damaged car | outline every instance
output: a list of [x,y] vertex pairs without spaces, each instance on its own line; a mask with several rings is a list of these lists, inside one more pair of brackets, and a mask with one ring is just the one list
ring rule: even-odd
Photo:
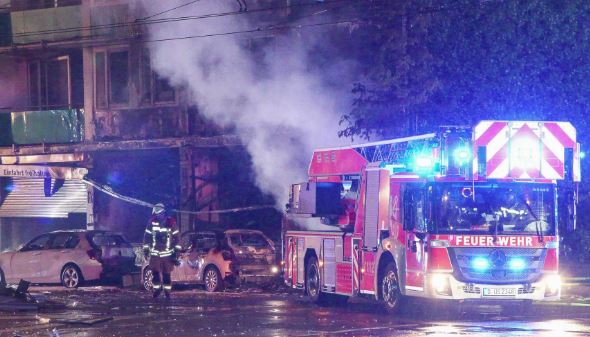
[[[273,242],[260,231],[248,230],[228,230],[224,232],[206,231],[184,233],[181,238],[182,251],[178,257],[179,263],[172,273],[171,277],[174,283],[187,284],[202,284],[208,292],[222,291],[225,287],[238,285],[245,281],[252,281],[258,284],[277,281],[280,269],[276,263],[276,253]],[[142,271],[143,285],[146,290],[151,291],[153,287],[152,279],[153,274],[146,261]]]
[[131,245],[122,235],[113,232],[98,230],[67,230],[52,232],[40,235],[23,245],[15,251],[0,253],[0,284],[15,283],[22,279],[32,283],[39,284],[61,283],[65,288],[76,288],[81,286],[84,282],[98,280],[108,277],[121,275],[135,270],[135,254]]

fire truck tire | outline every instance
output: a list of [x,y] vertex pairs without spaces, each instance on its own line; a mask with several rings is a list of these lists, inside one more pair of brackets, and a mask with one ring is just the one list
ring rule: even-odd
[[5,276],[2,269],[0,269],[0,286],[6,286],[7,284],[5,277]]
[[305,281],[305,288],[306,292],[313,302],[320,304],[324,303],[325,297],[321,290],[321,281],[318,261],[316,257],[311,257],[308,261],[306,266]]
[[387,311],[391,313],[397,313],[403,308],[404,298],[400,290],[396,267],[394,262],[389,262],[386,266],[382,273],[381,279],[379,280],[380,294],[381,294],[383,303]]

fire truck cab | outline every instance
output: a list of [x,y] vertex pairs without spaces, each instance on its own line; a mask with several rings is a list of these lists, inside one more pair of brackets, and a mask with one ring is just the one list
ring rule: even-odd
[[[345,147],[315,150],[309,168],[309,181],[292,185],[285,223],[284,245],[285,281],[289,287],[302,289],[317,302],[351,296],[371,296],[384,303],[389,310],[397,311],[408,296],[440,299],[489,301],[498,300],[555,300],[560,298],[560,278],[558,272],[559,230],[573,230],[576,218],[577,184],[580,180],[580,146],[576,141],[576,129],[567,122],[506,121],[484,121],[472,128],[446,127],[435,133]],[[321,227],[328,230],[308,230]]]

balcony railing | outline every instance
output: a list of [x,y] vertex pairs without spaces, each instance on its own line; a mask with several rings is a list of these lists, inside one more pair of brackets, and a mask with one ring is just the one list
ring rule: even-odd
[[79,28],[82,24],[81,10],[79,5],[75,6],[56,7],[16,11],[12,11],[10,15],[13,38],[13,43],[20,44],[33,43],[43,41],[53,41],[78,38],[82,37],[82,32]]
[[83,109],[61,109],[57,110],[25,111],[6,113],[0,113],[0,146],[43,144],[72,143],[81,142],[84,140],[84,113]]

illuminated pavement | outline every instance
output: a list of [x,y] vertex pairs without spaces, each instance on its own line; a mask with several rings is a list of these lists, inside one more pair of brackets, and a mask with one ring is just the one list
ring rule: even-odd
[[[193,336],[427,336],[431,337],[480,336],[549,336],[563,337],[590,335],[590,307],[582,298],[576,301],[534,306],[530,313],[507,314],[495,306],[470,308],[457,319],[431,309],[421,310],[430,305],[415,303],[413,311],[397,317],[383,313],[380,306],[368,301],[357,300],[343,307],[333,308],[319,308],[297,293],[264,293],[255,291],[208,294],[198,289],[178,290],[171,301],[151,299],[146,293],[109,287],[94,287],[73,291],[66,291],[58,287],[43,287],[32,291],[46,291],[48,298],[68,304],[68,310],[56,312],[26,313],[0,313],[0,336],[47,336],[55,327],[61,337],[72,336],[168,336],[172,337]],[[109,321],[87,326],[59,323],[59,319],[80,317],[80,314],[95,318],[114,317]]]

